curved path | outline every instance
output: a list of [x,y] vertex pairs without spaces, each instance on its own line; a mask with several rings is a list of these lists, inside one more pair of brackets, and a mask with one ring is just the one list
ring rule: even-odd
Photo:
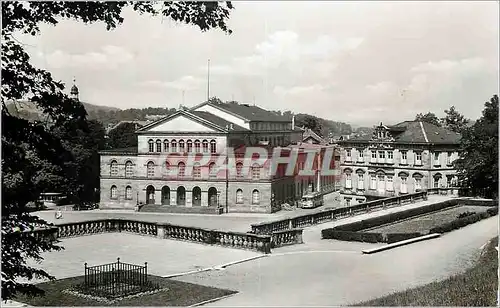
[[371,255],[362,255],[359,250],[368,245],[374,246],[378,244],[350,243],[335,241],[327,241],[322,250],[312,250],[304,245],[305,251],[278,249],[272,254],[266,257],[228,267],[221,271],[211,271],[175,278],[184,281],[237,290],[240,292],[234,296],[207,305],[209,306],[328,306],[345,305],[366,300],[427,283],[438,279],[442,279],[459,272],[472,265],[479,255],[483,245],[498,233],[498,215],[429,241],[420,242]]

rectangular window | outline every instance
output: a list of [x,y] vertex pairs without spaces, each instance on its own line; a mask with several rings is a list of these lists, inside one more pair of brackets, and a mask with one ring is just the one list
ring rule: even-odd
[[422,153],[420,152],[416,152],[415,157],[415,165],[421,165],[422,163]]
[[391,150],[392,151],[388,151],[387,154],[387,158],[391,163],[393,159],[393,151]]
[[363,174],[358,174],[358,187],[356,187],[360,190],[364,190],[364,178]]
[[452,157],[452,152],[448,152],[447,155],[447,165],[452,165],[453,162]]
[[346,187],[347,189],[351,189],[352,187],[352,180],[350,172],[349,174],[346,174]]
[[407,164],[407,151],[401,151],[401,164]]
[[210,152],[213,153],[211,154],[216,153],[216,143],[213,139],[210,144]]
[[351,161],[351,149],[346,149],[346,161]]
[[378,178],[378,191],[380,192],[384,192],[386,190],[385,177],[384,175],[379,175]]
[[391,176],[387,176],[386,190],[389,191],[393,191],[394,189],[393,181],[393,177]]
[[440,161],[440,153],[436,152],[434,154],[434,164],[435,166],[439,166],[441,164]]
[[385,163],[385,151],[378,151],[378,162],[381,163]]
[[126,192],[125,199],[130,200],[132,199],[132,189],[129,185],[126,189]]
[[377,180],[375,175],[371,175],[370,178],[370,189],[375,190],[376,188],[376,184]]
[[407,179],[406,177],[402,177],[401,180],[400,192],[403,193],[407,193]]
[[377,156],[377,152],[375,151],[371,151],[371,162],[376,162]]
[[434,179],[433,186],[435,188],[439,188],[439,182],[440,178],[439,177],[435,177]]
[[422,188],[422,179],[420,178],[415,178],[415,190],[421,190]]
[[364,160],[364,154],[363,149],[358,149],[358,162],[363,162]]

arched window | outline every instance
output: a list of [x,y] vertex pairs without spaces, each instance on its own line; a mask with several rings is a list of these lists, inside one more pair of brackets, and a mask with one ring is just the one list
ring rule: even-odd
[[187,152],[190,153],[192,152],[193,144],[191,140],[187,140]]
[[422,180],[423,176],[419,173],[414,173],[413,176],[415,183],[415,191],[420,191],[422,188]]
[[400,175],[400,182],[401,180],[400,189],[400,193],[407,193],[408,189],[407,191],[407,176],[405,175]]
[[111,186],[110,194],[110,198],[113,199],[117,199],[118,197],[118,193],[117,188],[114,184],[113,186]]
[[208,142],[207,140],[203,140],[202,143],[203,151],[204,153],[208,153]]
[[260,179],[260,166],[258,164],[254,164],[252,167],[252,178],[253,180],[257,180]]
[[443,176],[439,173],[438,173],[434,175],[433,180],[433,187],[435,188],[439,188],[440,181],[442,177]]
[[193,167],[193,177],[198,179],[201,178],[201,168],[199,163],[195,163]]
[[154,152],[154,142],[151,138],[148,142],[149,147],[148,149],[150,153]]
[[195,140],[194,144],[195,150],[196,153],[200,153],[200,142],[199,140]]
[[169,142],[168,140],[164,140],[164,152],[169,152]]
[[127,161],[125,165],[125,177],[129,178],[133,176],[133,165],[131,161]]
[[260,196],[259,191],[255,189],[254,191],[253,189],[252,196],[252,204],[256,205],[260,203]]
[[162,140],[158,139],[156,141],[156,152],[161,152],[162,144],[161,145],[161,141]]
[[155,166],[154,162],[151,162],[151,161],[147,163],[147,177],[154,177],[155,175]]
[[177,143],[175,139],[171,141],[171,152],[176,153],[177,151]]
[[126,188],[125,199],[128,200],[132,200],[132,188],[131,186],[127,186]]
[[236,166],[237,177],[243,177],[242,171],[243,169],[243,164],[240,162],[239,161],[236,165]]
[[393,191],[394,189],[393,176],[391,175],[387,175],[386,190],[389,191]]
[[216,153],[216,142],[215,140],[211,140],[210,143],[210,153]]
[[238,189],[236,192],[236,203],[239,204],[243,203],[243,193],[242,189]]
[[178,165],[178,176],[180,177],[184,177],[185,175],[185,163],[183,162],[179,162]]
[[184,140],[180,139],[182,140],[179,140],[179,152],[184,153],[185,151],[185,145]]
[[110,165],[110,175],[113,176],[117,176],[118,174],[118,164],[116,160],[113,160]]
[[215,163],[213,162],[209,164],[209,177],[216,177]]

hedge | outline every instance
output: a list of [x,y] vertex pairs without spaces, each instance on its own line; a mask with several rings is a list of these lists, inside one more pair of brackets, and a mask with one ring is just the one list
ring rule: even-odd
[[431,229],[429,233],[444,233],[452,231],[474,223],[487,218],[494,216],[498,214],[498,207],[493,209],[488,209],[487,212],[483,212],[473,215],[462,218],[456,219],[450,222],[437,227]]
[[362,232],[344,231],[334,230],[334,228],[328,228],[330,229],[325,229],[321,231],[323,239],[334,239],[346,241],[353,241],[373,243],[385,242],[382,233],[368,233]]
[[422,236],[424,234],[418,233],[420,232],[417,232],[413,233],[389,233],[385,236],[387,236],[387,243],[389,244],[393,243],[410,239]]

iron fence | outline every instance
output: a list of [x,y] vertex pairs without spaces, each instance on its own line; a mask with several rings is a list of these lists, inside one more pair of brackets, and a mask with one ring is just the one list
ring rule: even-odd
[[150,287],[151,284],[148,282],[147,271],[147,262],[145,262],[144,266],[120,262],[120,258],[117,258],[117,262],[89,267],[85,262],[85,278],[84,285],[85,291],[109,298],[114,298],[140,292],[145,289]]

